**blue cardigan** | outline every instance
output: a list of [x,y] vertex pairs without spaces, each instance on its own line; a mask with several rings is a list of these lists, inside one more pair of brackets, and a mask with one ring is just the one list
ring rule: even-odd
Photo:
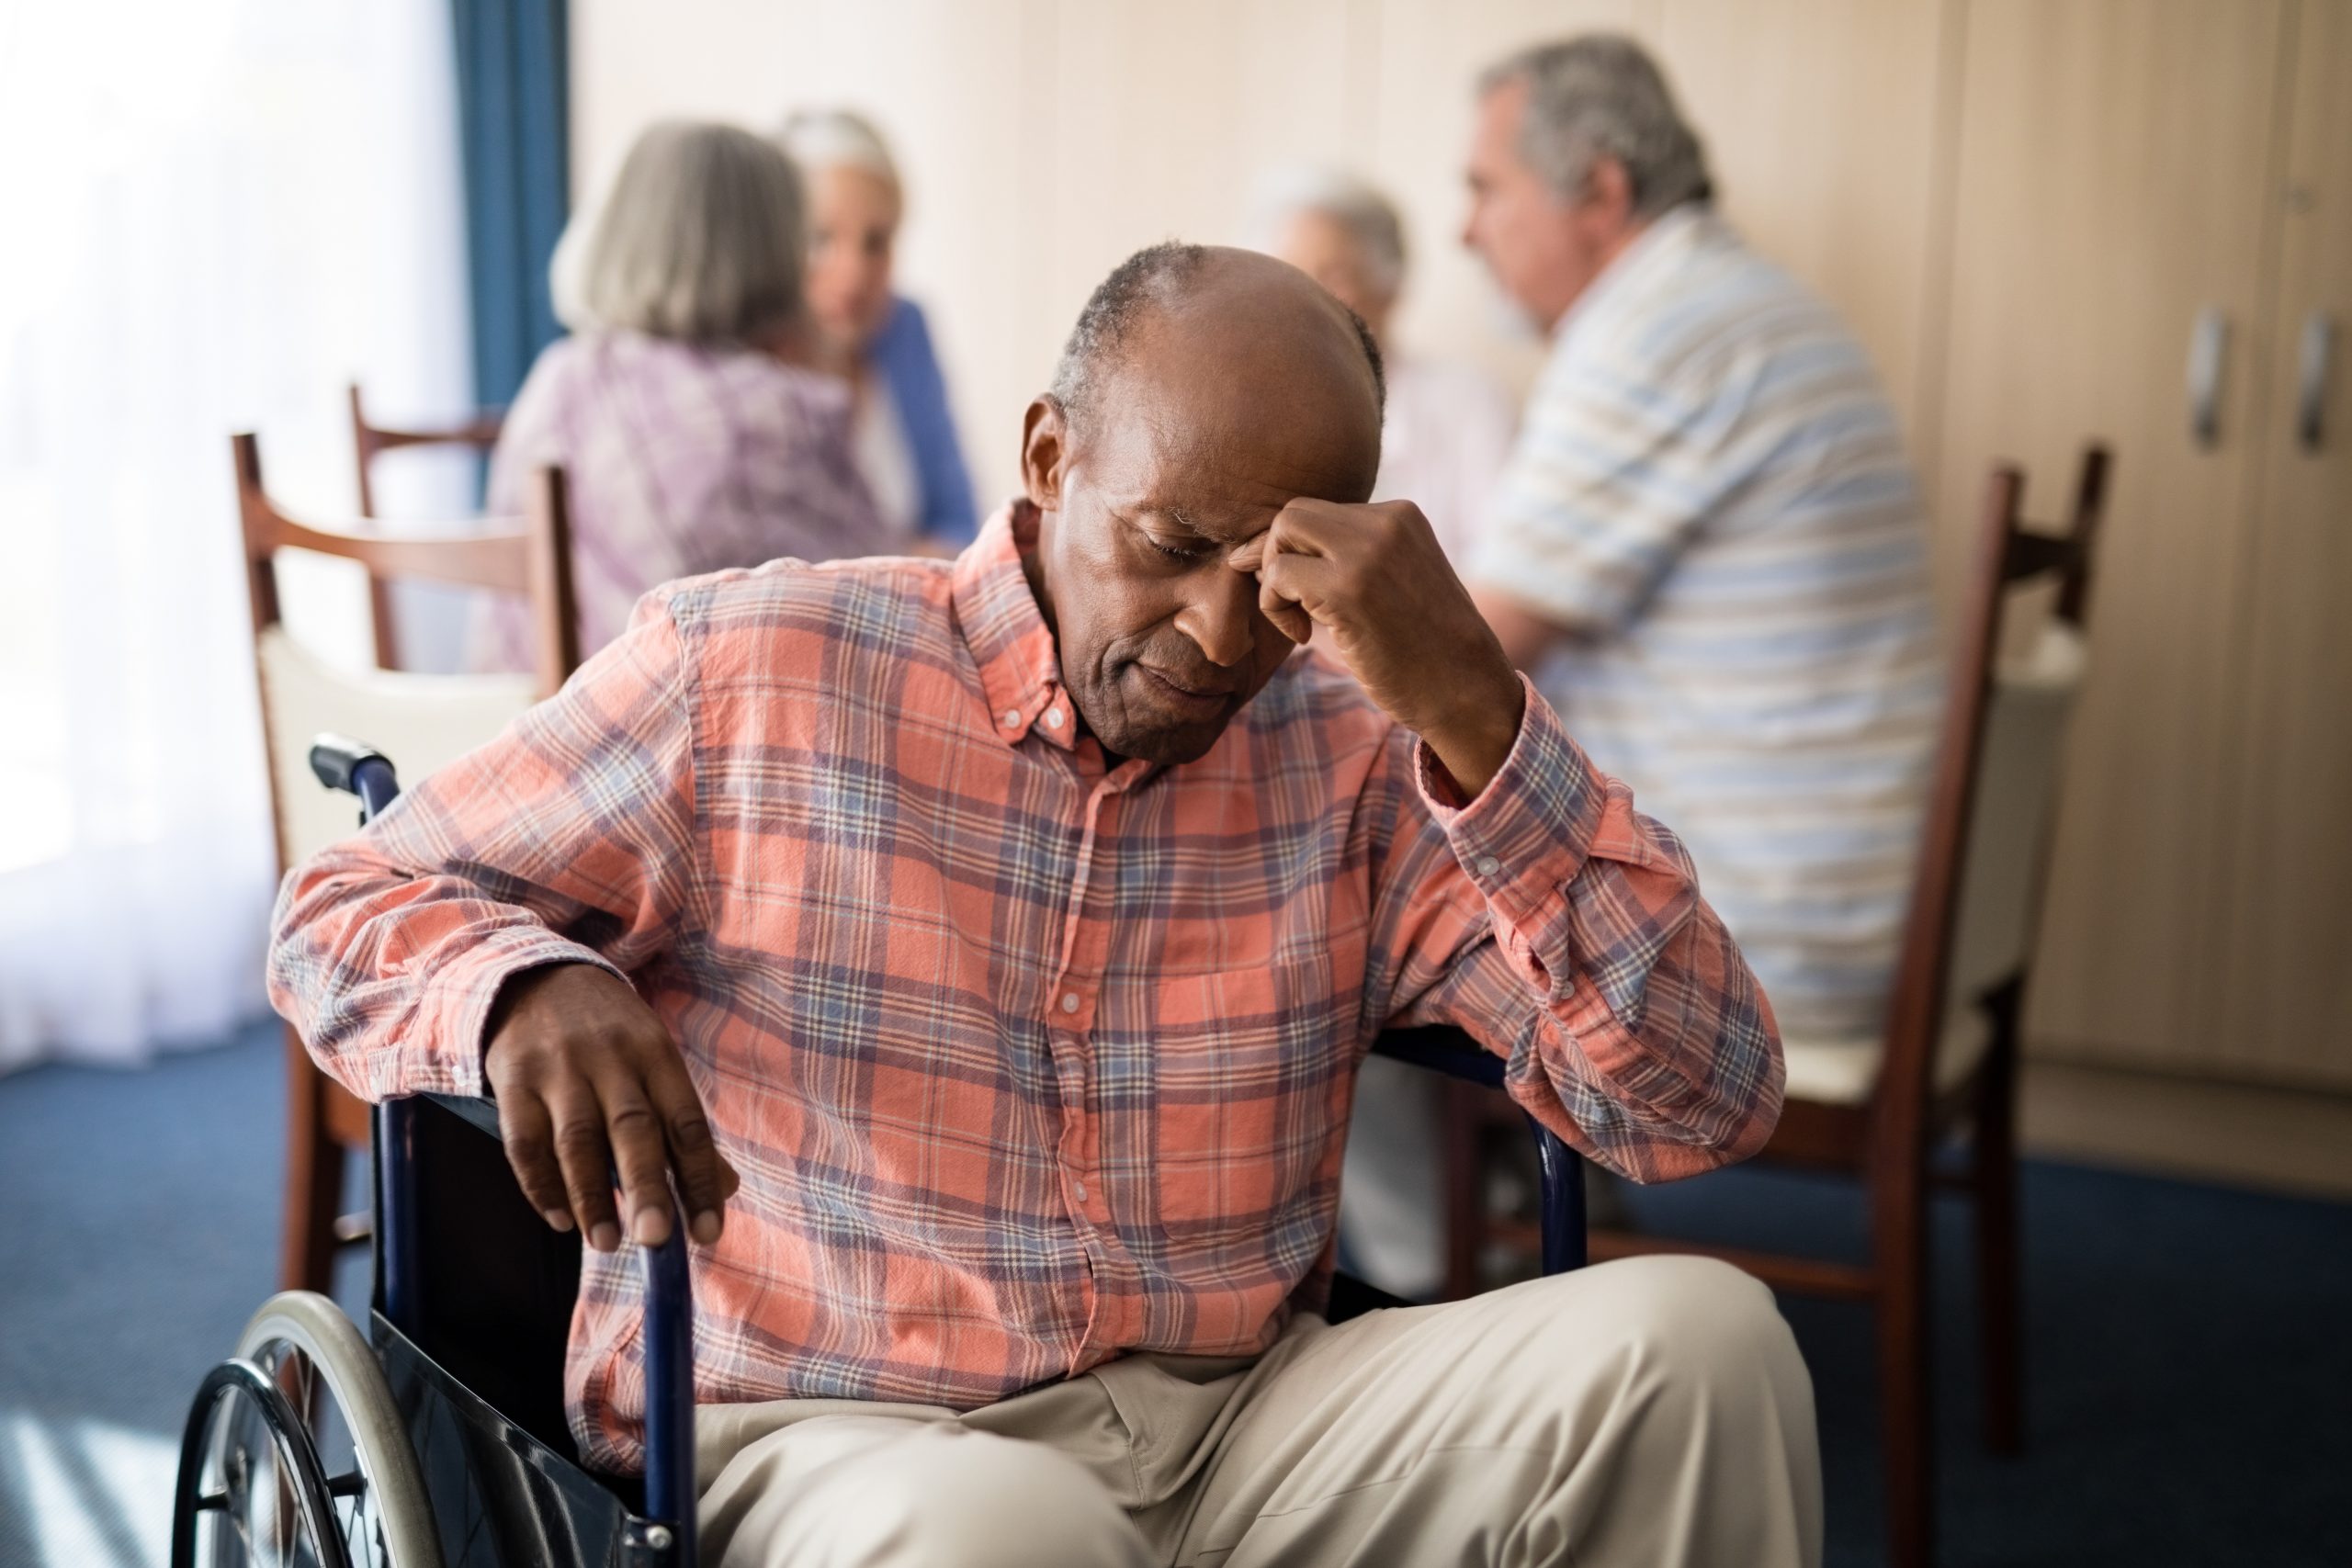
[[943,378],[923,313],[915,301],[899,297],[890,320],[868,348],[867,362],[885,376],[913,452],[921,487],[921,527],[925,536],[953,544],[967,544],[976,536],[978,519],[970,480],[959,448]]

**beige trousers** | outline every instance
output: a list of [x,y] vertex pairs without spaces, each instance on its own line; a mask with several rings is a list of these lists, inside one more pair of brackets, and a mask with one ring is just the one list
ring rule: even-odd
[[718,1568],[879,1568],[1180,1564],[1414,1567],[1424,1564],[1727,1565],[1761,1568],[1818,1564],[1823,1546],[1812,1386],[1786,1326],[1763,1286],[1726,1266],[1694,1258],[1651,1258],[1611,1263],[1443,1305],[1374,1313],[1338,1326],[1302,1317],[1255,1362],[1140,1354],[959,1416],[942,1407],[816,1400],[703,1408],[697,1415],[703,1562]]

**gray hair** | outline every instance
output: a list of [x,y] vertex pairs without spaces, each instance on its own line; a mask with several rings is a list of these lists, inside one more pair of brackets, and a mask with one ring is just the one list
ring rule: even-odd
[[806,243],[802,184],[789,158],[773,141],[733,127],[708,122],[663,121],[646,128],[632,146],[579,244],[576,263],[560,253],[554,266],[557,293],[569,325],[632,331],[692,342],[749,342],[786,324],[801,314]]
[[851,168],[873,175],[903,195],[903,185],[896,161],[877,127],[865,117],[845,107],[796,111],[786,118],[775,138],[802,170],[811,174],[829,168]]
[[1595,158],[1605,155],[1618,161],[1628,175],[1634,215],[1652,218],[1685,202],[1711,200],[1713,191],[1700,138],[1681,116],[1663,75],[1650,55],[1633,39],[1616,34],[1591,34],[1524,51],[1487,70],[1478,80],[1481,96],[1513,83],[1526,83],[1529,95],[1521,134],[1520,155],[1562,196],[1573,199],[1583,195]]
[[1260,179],[1253,201],[1252,247],[1272,252],[1279,247],[1283,228],[1294,219],[1306,215],[1321,216],[1339,225],[1355,243],[1377,288],[1391,298],[1401,291],[1409,258],[1399,211],[1379,189],[1350,173],[1330,167],[1306,165],[1273,170]]

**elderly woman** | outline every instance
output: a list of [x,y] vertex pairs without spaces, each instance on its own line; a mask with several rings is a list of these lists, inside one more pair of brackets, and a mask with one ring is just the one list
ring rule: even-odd
[[[570,233],[554,264],[557,307],[575,333],[543,352],[510,411],[492,467],[491,510],[517,512],[524,476],[539,463],[565,464],[571,484],[574,571],[583,653],[617,637],[637,597],[667,580],[788,556],[815,560],[889,552],[911,541],[885,524],[852,457],[850,386],[808,367],[815,336],[803,297],[808,245],[800,181],[788,158],[772,141],[726,125],[666,121],[641,133],[604,198]],[[521,664],[521,618],[494,612],[477,644],[477,663],[495,667]]]
[[1453,559],[1463,559],[1515,434],[1516,412],[1510,396],[1493,378],[1467,365],[1408,354],[1398,347],[1389,327],[1407,276],[1408,255],[1402,223],[1394,206],[1377,189],[1343,172],[1312,167],[1278,171],[1261,182],[1257,201],[1257,246],[1303,269],[1365,321],[1382,348],[1388,388],[1381,467],[1374,500],[1408,499],[1419,504]]
[[959,546],[972,538],[978,521],[972,489],[959,448],[940,368],[922,310],[891,288],[895,242],[904,206],[903,185],[887,144],[871,122],[847,110],[796,113],[783,126],[779,138],[803,174],[808,194],[810,255],[806,292],[815,321],[856,385],[855,445],[857,462],[887,521],[944,545]]

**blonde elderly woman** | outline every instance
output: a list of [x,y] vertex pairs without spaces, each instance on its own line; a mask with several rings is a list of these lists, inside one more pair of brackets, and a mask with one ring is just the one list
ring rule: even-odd
[[[639,135],[601,202],[573,226],[553,264],[557,307],[574,333],[544,351],[512,407],[492,466],[491,510],[519,511],[523,477],[538,463],[565,464],[571,482],[574,568],[583,653],[615,639],[641,593],[669,580],[790,556],[813,560],[894,552],[910,541],[886,525],[852,457],[850,386],[808,366],[815,336],[802,294],[808,249],[801,184],[787,156],[770,140],[723,124],[659,122]],[[521,620],[499,611],[488,617],[475,661],[492,668],[522,665]]]
[[1515,402],[1501,383],[1473,366],[1409,353],[1398,345],[1389,328],[1406,280],[1408,258],[1403,225],[1394,206],[1374,186],[1341,171],[1316,166],[1273,171],[1260,183],[1256,203],[1257,247],[1297,265],[1363,320],[1382,349],[1388,388],[1380,469],[1374,500],[1409,499],[1419,504],[1452,558],[1462,560],[1477,530],[1491,490],[1509,453],[1516,426]]
[[887,143],[869,120],[843,109],[795,113],[781,129],[780,139],[807,180],[811,252],[806,289],[812,314],[835,358],[857,386],[854,422],[856,461],[888,523],[942,546],[960,546],[972,538],[978,522],[974,495],[955,430],[944,380],[922,310],[893,290],[895,241],[904,210],[904,186]]

